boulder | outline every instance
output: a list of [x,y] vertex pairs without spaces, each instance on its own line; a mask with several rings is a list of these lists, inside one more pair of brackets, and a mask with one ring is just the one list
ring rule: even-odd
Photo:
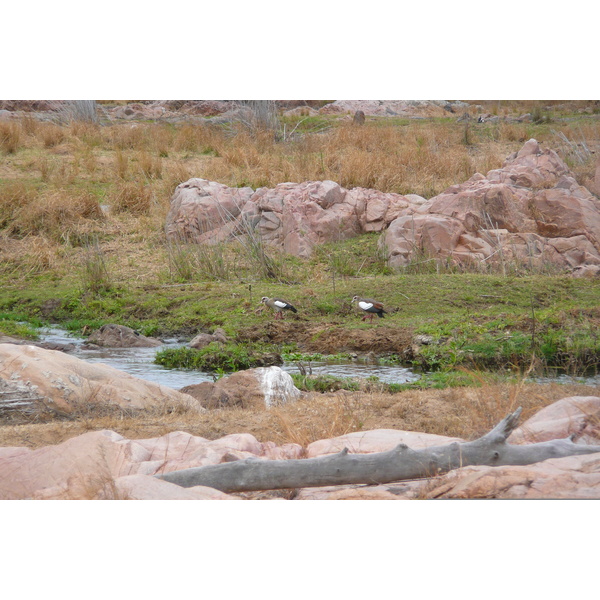
[[600,444],[600,397],[594,396],[575,396],[562,399],[542,409],[513,431],[507,440],[508,443],[515,444],[535,443],[574,436],[577,443],[596,445]]
[[156,347],[163,344],[159,339],[144,336],[126,326],[114,324],[106,324],[90,335],[84,343],[88,345],[94,345],[103,347],[120,348],[145,347]]
[[162,408],[181,406],[198,411],[205,410],[191,396],[158,384],[135,377],[104,364],[87,362],[59,351],[48,350],[29,345],[0,344],[0,364],[4,365],[0,372],[0,380],[5,391],[23,399],[23,407],[32,412],[62,411],[67,413],[91,405],[114,405],[131,409]]
[[275,406],[279,406],[297,400],[302,393],[294,385],[293,380],[289,374],[276,366],[243,370],[222,378],[214,382],[203,382],[199,384],[184,387],[180,391],[197,399],[203,407],[210,409],[232,407],[259,409],[267,409]]
[[365,113],[361,110],[357,110],[354,114],[353,119],[353,123],[357,125],[363,125],[365,122]]
[[201,349],[205,347],[214,342],[223,343],[227,343],[227,338],[223,329],[221,328],[216,328],[214,332],[211,334],[201,332],[194,337],[188,344],[189,347],[196,349]]
[[542,150],[537,140],[531,139],[517,152],[508,157],[502,168],[489,171],[486,176],[478,173],[462,184],[452,186],[419,206],[417,214],[402,214],[392,221],[378,243],[386,250],[391,267],[402,268],[423,257],[451,259],[456,262],[483,265],[502,262],[530,268],[550,264],[569,272],[581,267],[600,266],[600,201],[584,187],[579,185],[567,166],[553,150]]
[[255,192],[250,188],[230,188],[222,184],[198,178],[193,178],[177,186],[171,200],[170,209],[167,215],[165,229],[168,238],[175,241],[185,240],[199,242],[212,242],[215,237],[213,232],[234,221],[240,214],[245,204]]

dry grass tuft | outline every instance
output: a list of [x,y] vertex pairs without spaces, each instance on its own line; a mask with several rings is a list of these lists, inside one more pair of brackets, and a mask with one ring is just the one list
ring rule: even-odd
[[[357,413],[357,399],[353,394],[342,392],[318,407],[314,405],[320,401],[319,395],[314,395],[310,401],[303,403],[301,416],[289,406],[272,410],[277,424],[273,428],[273,440],[279,443],[294,443],[304,447],[315,441],[336,437],[352,432],[361,430],[362,426],[360,419]],[[328,414],[324,419],[323,411]]]
[[162,178],[163,166],[161,156],[155,156],[148,152],[144,151],[138,154],[137,160],[140,174],[150,180]]
[[9,274],[13,277],[26,278],[31,275],[49,272],[60,268],[61,259],[56,243],[43,236],[33,235],[18,239],[10,238],[3,233],[0,237],[0,272]]
[[112,212],[117,214],[122,213],[128,213],[132,215],[148,215],[150,212],[152,195],[149,187],[139,182],[123,182],[116,185],[111,193],[108,197],[108,201]]
[[45,148],[51,148],[59,145],[65,140],[67,133],[66,135],[65,129],[55,124],[49,123],[45,123],[40,125],[36,132],[37,137],[41,140]]
[[392,394],[387,393],[339,392],[328,394],[308,394],[298,401],[273,410],[223,409],[200,413],[181,407],[160,407],[134,411],[113,406],[86,406],[68,417],[57,417],[46,423],[33,423],[27,419],[0,427],[0,446],[24,446],[35,448],[58,443],[88,431],[110,429],[130,439],[157,437],[178,429],[208,439],[216,439],[232,433],[250,433],[260,441],[272,441],[278,444],[295,443],[302,445],[352,432],[379,429],[393,429],[429,433],[465,439],[475,439],[488,431],[517,406],[523,406],[522,423],[537,411],[559,399],[576,395],[598,395],[598,389],[581,384],[525,384],[516,391],[512,385],[500,384],[478,388],[455,388],[440,390],[418,390]]
[[97,199],[94,195],[88,192],[82,192],[71,194],[58,190],[36,196],[30,188],[23,187],[12,188],[12,196],[16,193],[20,194],[20,201],[18,205],[7,206],[5,201],[0,200],[0,214],[10,213],[4,219],[8,234],[17,236],[40,235],[47,236],[58,241],[67,242],[71,236],[79,234],[85,229],[85,224],[90,221],[101,221],[104,216]]
[[15,122],[0,122],[0,150],[7,154],[15,154],[21,145],[22,136],[22,132],[20,124]]

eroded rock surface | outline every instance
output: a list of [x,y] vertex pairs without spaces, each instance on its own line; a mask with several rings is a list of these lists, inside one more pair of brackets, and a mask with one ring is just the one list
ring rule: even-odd
[[538,267],[550,264],[560,269],[571,270],[600,265],[600,201],[584,187],[579,185],[567,166],[552,149],[542,150],[537,141],[532,139],[527,142],[520,151],[508,157],[502,168],[489,171],[486,176],[478,173],[462,184],[453,186],[424,203],[414,216],[401,216],[391,223],[379,243],[386,246],[390,266],[399,268],[424,255],[484,267],[486,262]]
[[28,345],[0,344],[0,378],[6,391],[12,391],[24,397],[28,395],[31,399],[28,410],[42,413],[46,411],[59,411],[68,413],[79,408],[84,408],[89,405],[116,405],[126,408],[140,409],[147,408],[163,409],[168,407],[183,406],[199,411],[205,410],[192,397],[167,387],[129,375],[110,366],[98,363],[90,363],[59,351],[47,350]]
[[0,453],[0,499],[230,499],[235,498],[211,488],[200,486],[186,489],[155,478],[154,474],[247,458],[270,459],[299,458],[302,450],[299,445],[289,444],[278,447],[269,442],[262,444],[249,434],[234,434],[212,441],[180,431],[176,431],[157,438],[136,440],[129,440],[113,431],[103,430],[83,434],[57,445],[31,450],[24,448],[10,448]]
[[478,266],[484,269],[491,263],[513,264],[530,268],[552,265],[558,269],[594,277],[600,264],[600,200],[586,188],[579,185],[563,160],[551,149],[542,150],[538,142],[533,139],[506,159],[502,168],[489,171],[486,176],[477,172],[466,182],[452,186],[440,194],[428,200],[412,194],[403,195],[362,188],[346,189],[332,181],[285,182],[271,188],[230,188],[218,183],[196,178],[180,184],[174,192],[166,222],[166,236],[173,241],[183,239],[200,243],[214,243],[250,234],[259,236],[267,243],[287,253],[308,258],[318,244],[347,239],[367,232],[384,232],[379,245],[387,254],[390,266],[400,269],[425,256]]

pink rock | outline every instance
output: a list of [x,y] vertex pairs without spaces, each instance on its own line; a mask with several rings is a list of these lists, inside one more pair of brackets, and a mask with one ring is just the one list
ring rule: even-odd
[[227,343],[227,337],[224,330],[221,328],[216,328],[214,332],[211,334],[200,332],[189,342],[188,346],[197,349],[201,349],[214,342],[223,343]]
[[[381,486],[364,486],[347,486],[304,488],[299,491],[295,499],[298,500],[394,500],[414,498],[416,495],[408,490],[409,486],[404,486],[398,485],[394,487],[385,485]],[[396,490],[401,487],[403,492],[399,493]]]
[[412,260],[415,255],[420,258],[426,258],[450,255],[457,245],[460,238],[465,232],[464,225],[460,220],[450,216],[414,214],[397,218],[390,225],[380,243],[387,248],[390,267],[406,266]]
[[415,449],[447,444],[453,442],[461,442],[461,439],[416,432],[386,429],[351,433],[331,439],[321,440],[312,443],[307,446],[307,458],[337,453],[346,448],[352,453],[364,453],[383,452],[393,449],[399,444],[405,444],[409,447]]
[[177,186],[172,198],[170,208],[165,225],[167,237],[175,240],[180,239],[194,240],[201,235],[219,228],[236,219],[254,192],[251,188],[230,188],[222,184],[197,178],[193,178]]
[[535,139],[531,139],[527,142],[526,142],[519,152],[517,154],[517,158],[520,158],[524,156],[532,155],[536,155],[540,153],[540,148],[538,143]]
[[29,345],[0,344],[0,361],[6,367],[0,371],[0,378],[8,388],[28,390],[39,399],[38,403],[32,402],[31,407],[40,411],[58,409],[68,412],[83,404],[111,404],[132,408],[175,406],[182,406],[202,412],[204,409],[190,396],[169,388],[133,376],[101,363],[90,363],[59,351],[44,349]]
[[551,238],[560,237],[585,236],[596,249],[600,251],[600,202],[588,193],[586,198],[579,197],[567,189],[561,188],[554,189],[542,190],[534,195],[531,202],[540,234]]
[[0,459],[0,499],[30,498],[36,491],[61,485],[66,489],[70,478],[78,478],[91,473],[96,478],[99,485],[103,481],[109,481],[116,476],[126,475],[132,472],[132,464],[147,459],[147,454],[137,452],[129,446],[117,443],[125,438],[113,432],[104,430],[81,435],[56,446],[43,447],[27,453]]
[[167,236],[175,241],[181,237],[201,243],[216,243],[248,232],[248,228],[258,233],[265,242],[288,253],[304,257],[310,256],[316,245],[331,241],[341,241],[365,232],[380,231],[386,228],[391,221],[401,215],[414,213],[419,205],[419,196],[412,202],[403,196],[359,188],[348,190],[331,181],[311,181],[300,183],[282,183],[271,189],[261,188],[254,192],[248,188],[233,190],[217,183],[193,178],[177,187],[172,198],[166,225]]
[[154,478],[155,474],[249,458],[264,459],[278,459],[301,458],[304,449],[295,444],[286,444],[280,447],[270,442],[262,443],[249,433],[233,434],[211,441],[180,431],[176,431],[157,438],[138,440],[129,440],[112,431],[105,430],[83,434],[57,445],[31,450],[24,448],[0,448],[0,499],[108,499],[113,498],[156,499],[217,499],[227,497],[219,492],[202,488],[192,488],[188,492]]
[[552,459],[526,466],[509,466],[491,467],[483,466],[465,467],[451,472],[437,479],[427,491],[426,497],[433,498],[475,499],[479,498],[516,499],[600,499],[600,453]]
[[[201,486],[186,488],[146,475],[132,475],[119,478],[115,480],[115,491],[118,498],[136,500],[237,500],[240,499],[209,487]],[[110,500],[110,495],[106,498]]]
[[455,185],[421,205],[413,217],[402,215],[392,222],[380,241],[380,246],[386,248],[391,267],[403,267],[424,253],[434,258],[451,258],[462,263],[496,263],[509,261],[530,268],[551,264],[572,270],[581,266],[600,264],[600,202],[585,187],[578,185],[568,168],[553,150],[541,150],[536,140],[529,140],[521,150],[508,158],[501,169],[490,170],[486,176],[477,174],[464,183]]
[[0,459],[9,458],[21,455],[28,454],[32,449],[25,447],[0,447]]
[[600,409],[600,397],[592,396],[575,396],[562,399],[542,409],[526,421],[509,436],[507,443],[518,444],[531,443],[566,438],[576,433],[579,442],[596,445],[600,443],[600,429],[599,425]]

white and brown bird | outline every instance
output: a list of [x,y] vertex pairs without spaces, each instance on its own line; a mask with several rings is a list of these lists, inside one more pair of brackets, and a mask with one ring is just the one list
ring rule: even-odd
[[384,314],[387,314],[384,308],[382,303],[368,298],[362,298],[358,296],[353,296],[352,303],[356,302],[359,308],[366,313],[362,318],[363,321],[369,318],[371,323],[375,313],[379,318],[383,318]]
[[298,312],[296,308],[291,304],[284,300],[280,298],[274,298],[262,297],[261,302],[265,304],[274,310],[276,319],[283,319],[283,311],[290,310],[294,313]]

